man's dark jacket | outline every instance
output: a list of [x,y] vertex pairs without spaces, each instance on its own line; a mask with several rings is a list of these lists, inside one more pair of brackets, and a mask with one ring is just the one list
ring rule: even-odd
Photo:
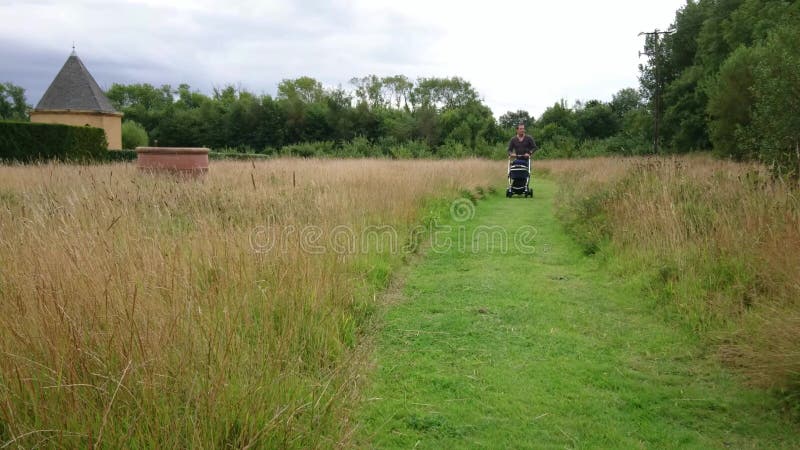
[[518,156],[522,156],[528,153],[532,155],[538,150],[538,148],[534,140],[531,136],[526,134],[521,141],[517,136],[512,137],[511,141],[509,142],[508,151],[509,154],[514,154]]

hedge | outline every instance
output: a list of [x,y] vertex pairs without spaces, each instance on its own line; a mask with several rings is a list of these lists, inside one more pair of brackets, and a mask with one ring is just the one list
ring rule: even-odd
[[8,161],[29,162],[55,159],[63,161],[93,161],[105,159],[107,155],[107,143],[104,131],[100,128],[72,126],[57,124],[0,121],[0,160]]
[[105,156],[104,161],[109,162],[124,162],[135,161],[137,158],[137,153],[133,150],[108,150]]
[[209,160],[260,160],[271,159],[270,155],[261,154],[253,153],[243,153],[221,152],[215,152],[211,151],[213,152],[209,152]]

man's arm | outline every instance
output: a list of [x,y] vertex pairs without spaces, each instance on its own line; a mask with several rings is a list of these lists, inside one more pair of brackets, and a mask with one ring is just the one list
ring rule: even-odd
[[534,136],[528,136],[530,137],[531,147],[531,155],[533,155],[536,151],[540,150],[539,149],[533,137]]

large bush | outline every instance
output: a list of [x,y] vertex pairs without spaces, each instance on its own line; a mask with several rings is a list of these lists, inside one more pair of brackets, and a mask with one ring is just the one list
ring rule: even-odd
[[122,143],[123,149],[135,149],[136,147],[149,145],[149,140],[148,135],[144,127],[137,122],[128,120],[122,123]]
[[69,161],[101,160],[105,158],[107,150],[107,142],[104,131],[100,128],[68,126],[69,125],[15,122],[0,122],[0,160],[26,162],[55,159]]

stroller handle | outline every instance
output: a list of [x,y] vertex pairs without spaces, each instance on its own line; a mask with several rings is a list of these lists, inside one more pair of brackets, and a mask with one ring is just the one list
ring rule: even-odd
[[518,155],[513,153],[509,153],[508,158],[509,160],[518,159],[531,159],[531,155],[532,156],[530,153],[522,155]]

